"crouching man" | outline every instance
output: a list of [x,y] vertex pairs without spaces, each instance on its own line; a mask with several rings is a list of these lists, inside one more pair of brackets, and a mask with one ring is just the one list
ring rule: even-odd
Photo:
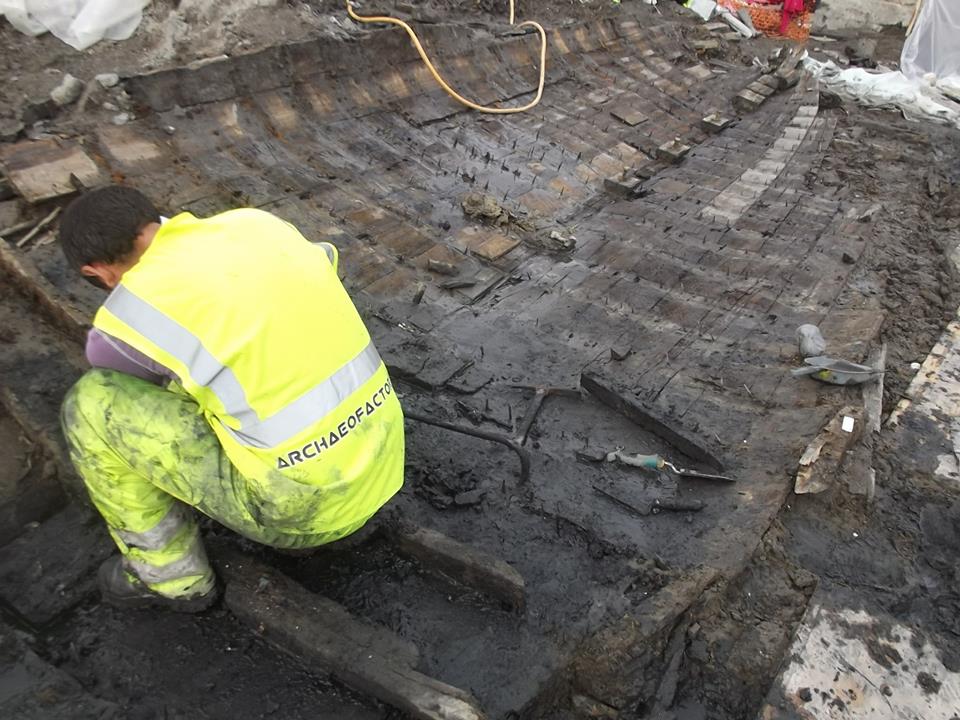
[[344,538],[357,530],[401,488],[404,462],[403,416],[387,372],[362,321],[337,276],[337,252],[331,244],[310,244],[290,223],[255,209],[232,210],[203,220],[185,212],[165,221],[145,195],[129,187],[110,186],[84,194],[67,207],[61,222],[60,241],[70,266],[111,292],[96,315],[85,350],[92,367],[66,395],[61,416],[72,459],[121,553],[103,564],[98,578],[105,601],[128,607],[159,605],[186,611],[201,611],[217,598],[217,585],[191,507],[252,540],[282,549],[310,548]]

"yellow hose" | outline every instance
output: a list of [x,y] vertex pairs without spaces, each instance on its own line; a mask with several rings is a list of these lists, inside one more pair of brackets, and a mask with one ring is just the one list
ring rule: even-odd
[[[544,29],[539,23],[532,21],[526,21],[516,26],[521,28],[527,26],[535,28],[541,37],[539,80],[536,96],[531,102],[521,107],[511,108],[498,108],[482,106],[465,98],[452,89],[448,83],[444,80],[428,57],[414,30],[405,22],[397,18],[386,16],[360,16],[354,11],[351,0],[346,0],[346,6],[348,13],[353,20],[364,23],[384,23],[398,26],[405,30],[421,58],[436,81],[449,95],[462,104],[479,112],[494,114],[509,114],[523,112],[535,107],[541,100],[545,82],[547,37]],[[514,0],[510,0],[510,24],[514,25]]]

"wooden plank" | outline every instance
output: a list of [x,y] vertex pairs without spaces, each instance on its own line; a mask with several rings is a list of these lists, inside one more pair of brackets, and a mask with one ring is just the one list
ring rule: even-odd
[[74,504],[0,549],[0,599],[31,625],[43,626],[73,607],[95,591],[97,570],[101,562],[115,551],[102,520],[98,515],[78,505]]
[[864,411],[861,407],[845,406],[839,410],[831,420],[809,444],[800,458],[794,489],[795,494],[820,493],[832,486],[837,476],[839,467],[847,451],[859,440],[864,428]]
[[98,167],[77,144],[48,139],[34,141],[27,141],[0,147],[0,162],[11,184],[20,195],[29,202],[34,203],[74,193],[78,190],[75,180],[83,187],[94,187],[103,181]]
[[42,521],[64,507],[65,496],[58,480],[56,464],[44,458],[41,449],[20,440],[22,433],[16,421],[0,412],[0,457],[6,457],[8,461],[0,465],[0,546],[7,544],[23,533],[29,523]]
[[121,710],[112,702],[103,700],[87,693],[76,680],[66,672],[48,663],[31,650],[13,627],[0,622],[0,717],[23,720],[37,719],[52,720],[70,720],[78,718],[122,718]]
[[267,565],[223,545],[210,547],[212,556],[226,582],[225,601],[230,610],[278,647],[317,671],[331,675],[350,687],[373,696],[419,720],[484,720],[485,716],[476,706],[476,702],[468,693],[412,670],[417,655],[408,645],[388,631],[356,618],[340,605],[312,593]]
[[656,435],[685,455],[718,471],[723,471],[723,463],[707,448],[688,437],[656,417],[651,409],[644,407],[630,397],[630,393],[616,391],[607,380],[593,373],[586,372],[581,375],[581,387],[604,404],[616,410],[641,427]]
[[34,298],[44,313],[54,322],[67,332],[71,338],[81,343],[85,341],[89,323],[85,315],[62,299],[58,290],[50,283],[24,254],[13,249],[5,241],[0,241],[0,273],[6,273],[21,290]]
[[525,583],[523,577],[512,567],[504,561],[434,530],[420,527],[395,529],[392,533],[396,541],[400,552],[417,560],[427,569],[438,571],[460,583],[502,602],[517,610],[522,610],[525,604]]

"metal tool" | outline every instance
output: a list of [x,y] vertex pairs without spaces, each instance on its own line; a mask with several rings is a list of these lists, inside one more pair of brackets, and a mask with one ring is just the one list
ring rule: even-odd
[[582,397],[579,389],[517,384],[512,384],[511,387],[519,389],[531,389],[536,392],[531,400],[514,436],[515,441],[520,445],[524,445],[534,422],[546,398],[551,395],[560,395],[566,397]]
[[632,455],[623,453],[621,448],[607,454],[607,462],[619,461],[620,463],[649,470],[662,470],[666,468],[675,474],[682,477],[717,480],[729,482],[736,482],[733,478],[722,475],[681,468],[676,466],[661,456],[656,454],[649,455],[639,454]]
[[520,482],[524,483],[529,480],[530,472],[530,458],[526,450],[514,439],[501,434],[488,432],[467,426],[441,421],[404,408],[404,417],[411,420],[455,432],[468,435],[504,445],[516,453],[520,461]]

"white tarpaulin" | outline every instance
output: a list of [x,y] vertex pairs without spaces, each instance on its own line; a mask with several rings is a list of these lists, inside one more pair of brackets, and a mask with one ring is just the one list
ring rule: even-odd
[[907,77],[918,78],[933,73],[939,81],[953,76],[960,79],[960,2],[956,0],[924,0],[910,36],[906,39],[901,56],[901,70]]
[[841,69],[831,62],[824,63],[808,58],[804,60],[804,67],[820,79],[821,85],[844,97],[868,106],[898,108],[910,120],[932,120],[960,127],[960,0],[924,0],[912,32],[905,42],[901,56],[901,70],[892,72],[873,72],[860,68]]
[[820,79],[821,86],[834,92],[842,97],[867,106],[899,109],[908,120],[932,120],[960,128],[960,103],[951,98],[945,90],[922,79],[910,79],[900,72],[871,72],[862,68],[851,68],[842,70],[832,62],[821,62],[807,57],[803,62],[804,68]]
[[141,21],[143,9],[151,0],[0,0],[0,16],[5,16],[12,25],[22,32],[36,36],[48,31],[77,50],[84,50],[102,39],[123,40],[131,36]]

